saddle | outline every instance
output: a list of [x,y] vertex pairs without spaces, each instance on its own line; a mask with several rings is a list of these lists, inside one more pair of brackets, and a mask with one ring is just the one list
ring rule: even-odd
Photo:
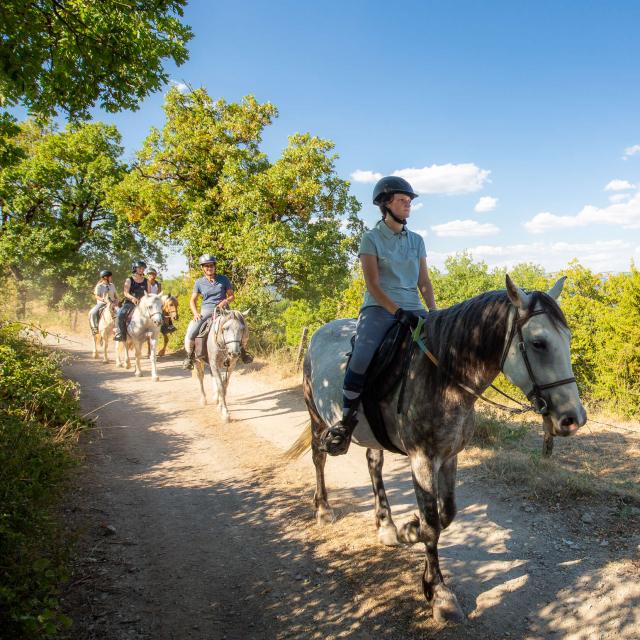
[[136,308],[136,305],[130,305],[125,315],[125,328],[129,324],[132,318],[134,312]]
[[[380,406],[380,402],[386,399],[402,384],[398,401],[398,413],[401,413],[404,399],[404,384],[415,344],[411,336],[411,329],[399,323],[395,323],[386,334],[371,363],[365,375],[365,383],[361,398],[361,404],[368,422],[377,441],[387,450],[405,455],[407,454],[395,446],[389,437]],[[353,344],[355,336],[351,339]]]
[[[101,308],[99,312],[98,319],[98,323],[102,318],[107,312],[111,314],[111,308],[109,304],[107,304]],[[115,317],[114,313],[113,315],[112,313],[112,318]]]
[[195,357],[208,363],[207,340],[208,336],[214,321],[214,314],[206,319],[200,328],[198,333],[195,338]]

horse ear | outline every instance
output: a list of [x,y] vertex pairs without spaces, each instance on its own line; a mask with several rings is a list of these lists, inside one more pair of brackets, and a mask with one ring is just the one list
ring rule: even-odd
[[250,313],[251,309],[252,308],[249,308],[245,311],[241,312],[243,316],[246,316]]
[[557,301],[562,291],[565,282],[568,276],[562,276],[554,285],[547,294]]
[[530,296],[521,289],[515,285],[509,275],[506,273],[506,287],[508,296],[512,303],[520,310],[525,310],[528,308],[530,300]]
[[173,297],[171,293],[169,293],[167,294],[168,298],[169,298]]

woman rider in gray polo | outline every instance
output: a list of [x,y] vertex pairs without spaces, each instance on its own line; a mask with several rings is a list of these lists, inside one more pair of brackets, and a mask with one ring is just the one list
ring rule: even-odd
[[[192,370],[194,362],[195,339],[204,323],[217,310],[222,310],[229,307],[229,303],[236,299],[230,279],[221,274],[216,274],[216,257],[210,254],[204,254],[199,259],[199,264],[202,268],[204,276],[195,281],[190,301],[190,307],[195,322],[187,335],[190,347],[186,358],[183,363],[183,368]],[[253,359],[241,346],[241,358],[244,363],[250,363]],[[203,297],[200,312],[197,308],[197,301],[199,296]]]
[[374,187],[372,202],[380,208],[382,219],[369,231],[365,232],[360,243],[359,253],[366,289],[356,328],[356,336],[353,351],[343,384],[343,419],[330,428],[323,437],[322,446],[331,456],[346,453],[357,421],[357,412],[367,370],[375,353],[387,332],[396,321],[414,328],[420,316],[425,317],[427,313],[419,299],[418,289],[429,310],[436,308],[432,285],[428,273],[424,241],[422,237],[406,228],[412,201],[417,195],[407,181],[399,177],[383,177]]

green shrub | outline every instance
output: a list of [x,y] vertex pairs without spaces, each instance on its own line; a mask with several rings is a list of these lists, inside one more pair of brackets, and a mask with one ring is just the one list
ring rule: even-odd
[[5,638],[53,638],[59,629],[69,625],[70,621],[60,612],[57,594],[59,586],[65,578],[65,559],[57,540],[59,533],[53,513],[56,501],[62,490],[66,473],[74,461],[72,450],[73,437],[81,426],[77,388],[62,377],[57,356],[21,334],[19,325],[0,324],[0,569],[2,577],[0,585],[0,624]]

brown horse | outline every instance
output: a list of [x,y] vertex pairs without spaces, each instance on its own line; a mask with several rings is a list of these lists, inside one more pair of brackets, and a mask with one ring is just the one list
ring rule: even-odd
[[[436,357],[438,366],[416,349],[408,365],[404,393],[406,410],[399,414],[397,410],[401,385],[396,385],[380,406],[391,442],[409,457],[419,514],[397,530],[393,521],[382,478],[383,452],[363,414],[360,418],[352,439],[367,450],[366,454],[374,491],[376,520],[379,541],[388,545],[424,543],[427,555],[421,585],[437,621],[459,622],[465,618],[453,592],[445,585],[438,560],[438,542],[441,531],[450,525],[456,513],[455,490],[457,455],[469,441],[474,428],[474,407],[478,394],[484,391],[501,370],[516,385],[527,394],[551,435],[567,436],[576,432],[586,421],[586,414],[580,400],[570,361],[570,333],[556,300],[565,281],[560,279],[549,293],[535,292],[528,294],[517,288],[507,275],[507,290],[488,292],[447,309],[431,312],[419,338]],[[324,477],[326,454],[320,448],[322,433],[341,416],[341,386],[355,321],[336,320],[320,328],[313,336],[304,363],[304,393],[311,419],[311,431],[307,430],[288,453],[295,458],[311,445],[316,472],[315,512],[318,523],[331,523],[335,517],[328,503]]]

